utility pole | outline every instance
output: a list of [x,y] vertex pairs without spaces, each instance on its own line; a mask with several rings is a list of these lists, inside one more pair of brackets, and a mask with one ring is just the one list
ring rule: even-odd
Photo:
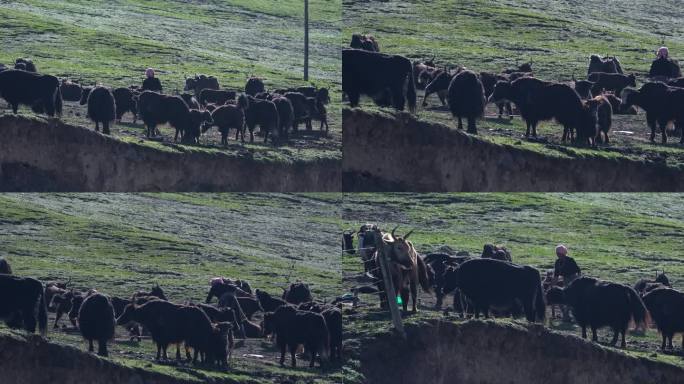
[[386,247],[379,232],[375,232],[375,236],[377,247],[378,257],[382,274],[385,289],[385,293],[390,311],[394,328],[405,340],[406,338],[406,334],[403,325],[397,302],[397,294],[393,285],[393,281],[391,277],[385,251]]
[[305,12],[304,19],[305,26],[304,35],[304,80],[307,81],[309,80],[309,0],[304,0],[304,5],[305,7],[304,14]]

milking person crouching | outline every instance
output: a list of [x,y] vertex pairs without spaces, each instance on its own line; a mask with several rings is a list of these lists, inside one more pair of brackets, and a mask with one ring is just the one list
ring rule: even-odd
[[[559,276],[563,278],[563,286],[566,287],[581,275],[581,271],[574,259],[568,255],[568,248],[561,244],[555,247],[557,258],[554,265],[554,285],[557,285]],[[569,307],[565,305],[562,306],[563,317],[563,321],[566,322],[570,321],[569,311]]]

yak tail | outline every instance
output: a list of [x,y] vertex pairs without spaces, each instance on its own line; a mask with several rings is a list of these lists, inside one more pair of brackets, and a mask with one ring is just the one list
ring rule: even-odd
[[420,255],[416,255],[417,257],[418,271],[418,276],[419,282],[424,292],[429,293],[432,291],[430,286],[429,279],[427,271],[427,267],[423,259]]
[[647,324],[649,316],[648,312],[642,300],[633,288],[627,286],[630,304],[630,310],[631,314],[637,328],[645,326]]
[[42,336],[47,336],[47,324],[48,320],[46,303],[45,298],[45,291],[41,290],[40,294],[40,298],[38,304],[38,323],[40,332]]
[[406,96],[408,104],[409,110],[412,114],[416,112],[416,98],[417,100],[416,88],[413,75],[413,70],[412,66],[409,61],[407,76],[407,89]]

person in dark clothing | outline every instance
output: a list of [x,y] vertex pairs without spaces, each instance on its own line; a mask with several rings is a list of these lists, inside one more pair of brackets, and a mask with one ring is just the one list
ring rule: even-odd
[[657,58],[652,63],[649,72],[649,77],[654,78],[664,78],[668,79],[681,77],[682,75],[681,68],[676,60],[669,58],[669,51],[667,47],[662,47],[656,52]]
[[161,83],[159,79],[155,77],[155,73],[152,68],[148,68],[145,72],[146,77],[142,85],[142,90],[145,91],[147,90],[150,91],[162,93],[162,87]]
[[[555,248],[557,258],[554,265],[554,285],[558,284],[558,278],[562,276],[563,282],[563,286],[566,287],[581,275],[581,270],[573,258],[567,255],[568,252],[567,247],[561,244]],[[567,322],[570,321],[569,310],[569,306],[562,305],[563,321]]]

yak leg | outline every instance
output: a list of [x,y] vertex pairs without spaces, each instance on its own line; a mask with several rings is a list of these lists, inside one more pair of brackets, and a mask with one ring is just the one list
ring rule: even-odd
[[107,345],[107,341],[106,339],[104,340],[99,340],[98,343],[98,355],[106,357],[108,356]]
[[249,129],[250,133],[250,143],[253,143],[254,141],[254,136],[253,132],[254,128],[252,127]]
[[442,304],[444,295],[441,291],[438,290],[436,293],[436,303],[435,308],[437,309],[441,309]]
[[503,116],[504,108],[505,103],[503,102],[497,102],[496,104],[498,108],[498,117],[500,120]]
[[613,337],[611,341],[611,345],[615,346],[617,342],[619,334],[620,334],[620,330],[617,328],[613,328]]
[[392,102],[394,107],[399,110],[403,111],[405,106],[405,98],[403,94],[403,87],[401,86],[397,87],[395,86],[392,90]]
[[[665,350],[666,346],[667,339],[668,339],[667,335],[664,334],[666,333],[662,333],[661,335],[662,337],[661,350]],[[684,334],[683,337],[683,342],[684,340]]]
[[109,121],[104,121],[103,124],[103,133],[107,135],[111,134],[110,133],[109,125]]
[[304,348],[310,352],[310,360],[309,367],[312,368],[315,366],[316,349],[314,345],[310,344],[306,344]]
[[467,132],[473,134],[477,134],[476,121],[477,120],[473,117],[468,117],[468,127]]
[[54,329],[57,329],[58,327],[58,323],[61,318],[63,314],[63,312],[58,309],[56,313],[56,315],[54,325]]
[[412,279],[410,283],[411,294],[412,302],[412,312],[415,313],[417,312],[417,294],[418,296],[416,281]]
[[512,107],[510,102],[506,102],[506,110],[509,117],[509,120],[513,120]]
[[96,131],[99,132],[99,122],[96,121]]
[[672,341],[674,334],[673,335],[672,333],[668,335],[668,346],[670,349],[674,349]]
[[598,342],[597,334],[596,330],[597,331],[596,327],[593,325],[591,325],[592,335],[592,341],[594,342]]
[[289,346],[291,357],[291,365],[293,368],[296,367],[296,352],[298,348],[298,345],[296,344]]
[[400,295],[402,299],[402,303],[403,311],[406,312],[408,311],[408,302],[410,297],[409,292],[410,291],[406,288],[402,288],[400,292]]
[[176,344],[176,360],[181,360],[180,347],[180,343],[178,344]]
[[622,335],[621,342],[621,348],[626,348],[626,339],[625,341],[626,328],[623,328],[621,334]]
[[160,360],[161,356],[162,348],[161,344],[157,344],[157,351],[156,360]]
[[13,111],[14,114],[17,114],[18,113],[18,109],[19,105],[18,103],[11,103],[11,107]]
[[347,92],[347,94],[349,101],[351,107],[353,108],[358,106],[360,101],[360,93],[356,92]]
[[[281,366],[284,366],[285,356],[286,346],[287,345],[284,344],[280,345],[281,355],[280,360],[279,362]],[[294,356],[293,357],[294,359]]]
[[530,132],[532,124],[530,121],[526,121],[526,131],[525,136],[526,138],[530,136]]
[[582,338],[585,339],[587,338],[586,325],[583,325],[581,326],[582,330]]
[[665,144],[667,143],[667,122],[662,122],[660,123],[661,129],[662,139],[662,143]]
[[30,307],[29,308],[25,308],[21,311],[23,316],[24,329],[30,333],[34,333],[36,329],[36,317],[34,314],[34,309]]
[[264,143],[268,142],[267,141],[270,130],[269,128],[269,130],[265,130],[264,139]]
[[647,113],[647,123],[651,130],[650,139],[651,143],[655,141],[655,134],[657,122],[656,119],[651,116]]
[[88,351],[92,353],[94,351],[93,340],[88,340],[89,342],[89,346]]
[[461,130],[463,129],[463,126],[461,117],[458,117],[458,129]]

